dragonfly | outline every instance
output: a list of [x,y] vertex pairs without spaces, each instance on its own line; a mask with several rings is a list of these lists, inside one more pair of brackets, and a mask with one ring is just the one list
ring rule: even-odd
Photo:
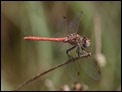
[[[78,13],[80,14],[75,15],[75,16],[72,21],[68,24],[65,16],[64,15],[60,21],[60,23],[58,23],[59,27],[58,28],[63,32],[61,33],[65,32],[66,34],[66,36],[53,38],[47,37],[30,36],[28,36],[24,37],[25,40],[29,40],[40,41],[48,41],[61,42],[70,44],[72,47],[68,48],[66,51],[66,53],[70,59],[73,58],[69,53],[71,53],[69,52],[76,48],[76,53],[78,57],[79,57],[87,52],[84,50],[89,47],[91,43],[89,38],[85,36],[85,37],[82,36],[78,34],[78,29],[80,22],[81,14],[82,16],[83,12]],[[79,70],[77,64],[77,62],[75,62],[78,73],[79,76]]]
[[[74,33],[70,34],[65,37],[55,38],[40,37],[34,36],[28,36],[24,37],[25,40],[29,40],[42,41],[52,41],[59,42],[70,43],[68,44],[72,45],[72,47],[66,50],[66,54],[70,57],[71,57],[69,53],[69,52],[75,48],[77,48],[76,52],[79,57],[80,57],[80,53],[81,55],[86,52],[85,51],[84,49],[88,48],[90,45],[90,41],[87,37],[83,37],[78,34],[77,33],[76,29],[78,25],[77,21],[78,20],[79,20],[82,13],[81,11],[80,15],[76,16],[74,20],[68,25],[64,26],[67,27],[65,26],[69,27],[64,29],[64,30],[71,31],[71,30],[76,31]],[[65,21],[66,18],[67,17],[63,17]],[[77,20],[75,20],[76,18]]]

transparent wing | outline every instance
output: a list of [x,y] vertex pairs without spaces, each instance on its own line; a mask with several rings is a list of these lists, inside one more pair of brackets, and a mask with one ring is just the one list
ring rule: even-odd
[[59,18],[57,26],[57,32],[58,30],[57,35],[59,37],[66,36],[68,34],[67,29],[67,18],[64,16],[63,16]]
[[81,16],[83,12],[80,12],[80,13],[76,15],[73,19],[68,25],[68,33],[77,33],[79,26]]
[[80,65],[81,67],[85,72],[86,73],[95,80],[99,80],[100,76],[100,69],[97,63],[94,61],[93,60],[91,57],[87,57],[89,58],[84,58],[80,61]]
[[74,63],[70,63],[67,67],[67,71],[66,69],[68,75],[70,76],[68,76],[70,81],[71,80],[74,82],[78,82],[80,77],[79,75],[78,77],[78,72],[75,65],[75,62],[72,62]]
[[[79,68],[80,70],[79,66],[79,62],[75,61],[73,62],[69,64],[68,63],[67,69],[69,77],[69,79],[70,79],[74,82],[79,82],[80,81],[80,77],[78,73],[80,73],[80,72]],[[73,49],[70,53],[70,56],[75,57],[73,58],[77,57],[76,50],[78,48]]]
[[[64,16],[63,16],[59,18],[57,27],[58,33],[58,37],[64,36],[68,35],[72,33],[77,33],[79,27],[81,15],[82,15],[82,12],[81,12],[76,15],[75,16],[72,21],[68,24],[67,23],[67,18]],[[59,36],[59,34],[60,34],[60,35]]]
[[[66,31],[67,33],[66,28],[67,20],[65,16],[60,16],[57,22],[57,29],[56,27],[57,30],[56,35],[55,33],[53,37],[59,37],[57,38],[61,37],[65,37],[67,35]],[[59,50],[59,54],[60,53],[64,52],[65,55],[65,48],[63,47],[66,47],[66,43],[60,42],[59,42],[55,44],[54,45],[55,48],[58,52]]]

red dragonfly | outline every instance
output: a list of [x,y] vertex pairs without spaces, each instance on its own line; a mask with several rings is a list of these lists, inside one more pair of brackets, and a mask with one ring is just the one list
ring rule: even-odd
[[76,48],[76,52],[79,58],[81,54],[82,56],[86,51],[84,50],[90,46],[90,41],[87,37],[83,37],[78,34],[77,35],[79,25],[80,17],[81,19],[82,12],[80,13],[74,17],[72,21],[68,24],[66,22],[66,17],[63,17],[61,24],[62,25],[59,25],[60,28],[59,29],[65,32],[67,32],[67,36],[63,37],[52,38],[42,37],[32,36],[28,36],[24,37],[25,40],[29,40],[42,41],[52,41],[59,42],[70,43],[68,44],[72,45],[72,47],[66,50],[66,54],[70,57],[68,58],[72,58],[69,53],[69,52],[75,48]]
[[[80,24],[76,21],[79,21],[80,19],[80,15],[81,17],[82,11],[79,16],[78,14],[73,21],[67,26],[69,27],[64,29],[67,31],[67,30],[70,31],[68,30],[72,31],[71,30],[75,31],[75,32],[66,36],[67,37],[53,38],[42,37],[30,36],[24,37],[25,40],[29,40],[44,41],[49,41],[62,42],[71,44],[73,47],[72,47],[67,50],[66,51],[67,55],[70,57],[72,56],[69,55],[69,51],[70,51],[75,48],[77,48],[76,52],[78,55],[79,57],[81,53],[82,54],[86,52],[85,51],[84,49],[89,47],[90,45],[90,41],[87,37],[83,37],[78,34],[77,33],[76,27]],[[65,21],[66,18],[67,17],[63,17]],[[75,25],[73,24],[76,23]]]

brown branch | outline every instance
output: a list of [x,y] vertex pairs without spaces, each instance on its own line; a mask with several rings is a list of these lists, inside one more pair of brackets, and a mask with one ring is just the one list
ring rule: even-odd
[[74,62],[79,59],[82,58],[86,57],[91,56],[91,53],[86,53],[82,55],[80,56],[82,57],[77,57],[69,60],[60,64],[53,67],[52,68],[45,71],[41,73],[39,73],[31,78],[29,80],[25,81],[16,87],[13,91],[16,91],[29,83],[35,80],[44,75],[53,70],[55,70],[55,69],[65,65],[69,63]]

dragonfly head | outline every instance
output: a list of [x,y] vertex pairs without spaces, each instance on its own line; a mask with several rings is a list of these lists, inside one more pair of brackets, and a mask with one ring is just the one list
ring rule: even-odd
[[90,44],[90,40],[86,37],[83,37],[82,42],[82,46],[84,49],[89,47],[91,43]]

